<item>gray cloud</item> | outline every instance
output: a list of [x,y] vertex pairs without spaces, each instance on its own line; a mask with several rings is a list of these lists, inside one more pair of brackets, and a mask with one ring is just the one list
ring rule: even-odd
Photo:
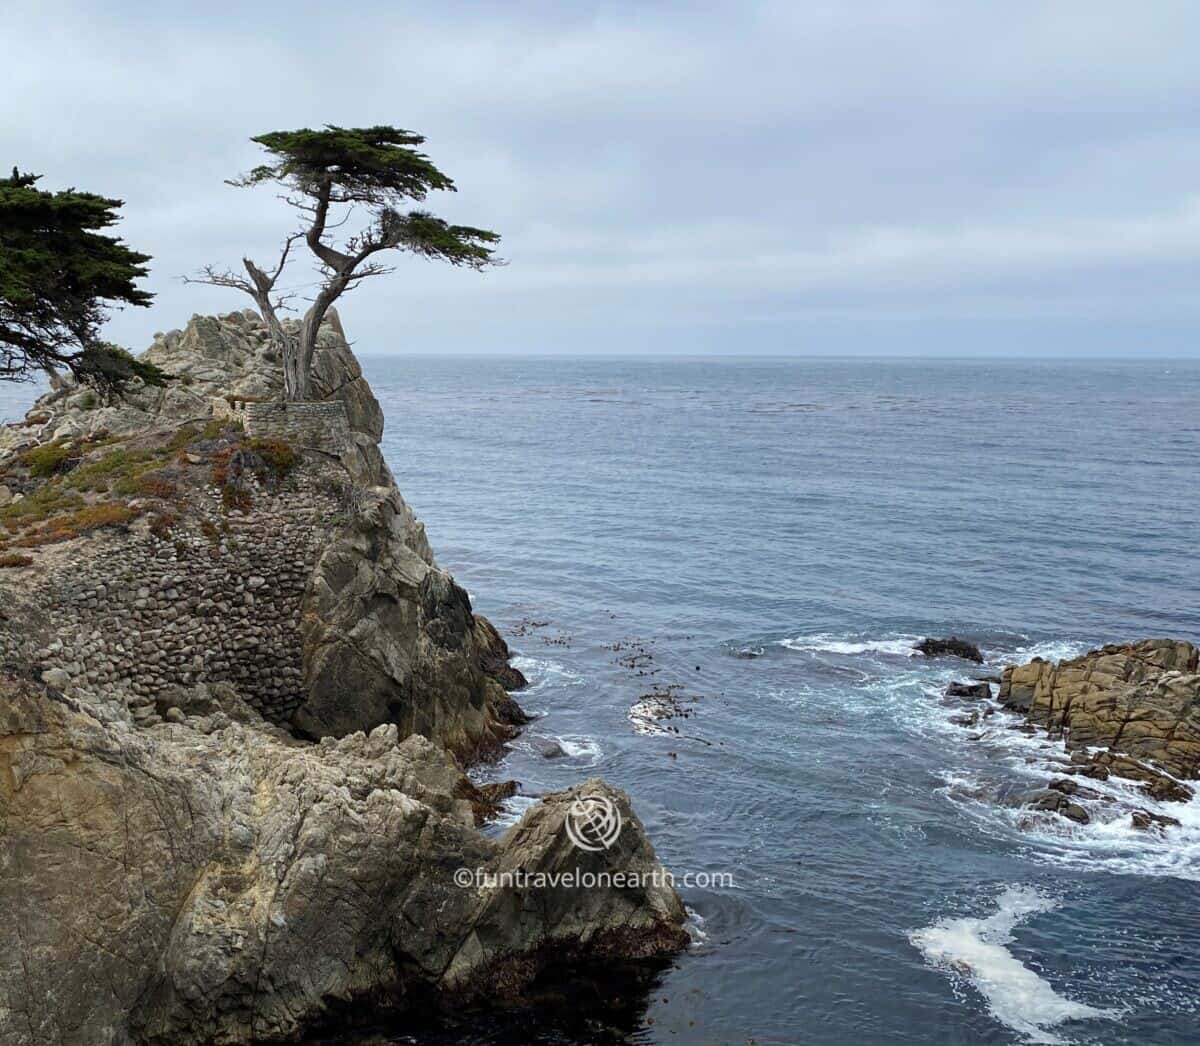
[[459,182],[460,193],[434,202],[445,215],[501,230],[510,267],[480,276],[403,260],[394,276],[369,283],[345,300],[343,315],[362,352],[438,352],[1007,352],[1196,354],[1200,266],[1200,82],[1193,61],[1200,11],[1193,3],[888,1],[681,4],[359,4],[342,14],[325,5],[265,2],[219,16],[191,4],[47,3],[7,12],[0,73],[9,161],[45,173],[45,186],[78,185],[127,200],[123,236],[153,256],[154,309],[117,314],[109,333],[136,348],[193,313],[245,306],[234,293],[181,285],[176,278],[208,262],[234,264],[244,252],[267,259],[291,220],[268,191],[235,191],[222,181],[257,162],[250,134],[300,125],[394,123],[426,133],[430,155]]

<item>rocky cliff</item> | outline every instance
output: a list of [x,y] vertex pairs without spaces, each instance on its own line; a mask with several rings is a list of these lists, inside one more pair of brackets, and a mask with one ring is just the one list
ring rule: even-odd
[[[378,449],[383,417],[334,316],[322,332],[317,363],[318,405],[276,406],[278,361],[256,315],[236,312],[157,337],[148,355],[177,380],[110,405],[71,385],[60,385],[37,403],[25,422],[0,433],[0,1046],[52,1043],[236,1043],[286,1041],[350,1003],[390,1007],[518,997],[546,965],[595,958],[664,956],[684,943],[682,907],[624,795],[596,780],[580,787],[615,804],[625,822],[615,845],[595,853],[573,847],[561,827],[576,793],[546,797],[498,842],[479,835],[474,822],[496,808],[494,791],[471,784],[461,764],[497,752],[525,719],[506,689],[522,685],[502,638],[435,560],[421,525],[402,498]],[[640,885],[586,890],[453,883],[458,870],[635,872]]]
[[0,650],[19,644],[42,670],[126,690],[134,702],[147,705],[168,685],[231,681],[265,715],[315,739],[395,723],[404,734],[421,732],[468,761],[494,752],[524,719],[496,675],[513,685],[521,680],[495,658],[494,630],[478,629],[466,594],[436,563],[421,525],[398,492],[378,448],[383,417],[334,316],[322,331],[315,369],[322,421],[334,405],[351,435],[337,454],[293,440],[309,405],[292,406],[279,435],[246,433],[235,410],[212,409],[277,394],[279,366],[263,325],[252,312],[202,318],[157,339],[146,355],[178,380],[111,405],[97,404],[94,393],[64,385],[38,401],[25,424],[1,431],[0,553],[13,565],[0,572],[0,592],[10,606],[28,605],[18,628],[0,626]]

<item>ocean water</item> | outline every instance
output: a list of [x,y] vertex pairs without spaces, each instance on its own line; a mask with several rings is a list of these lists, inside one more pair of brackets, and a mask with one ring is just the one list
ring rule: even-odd
[[1011,793],[1043,784],[1063,757],[1060,745],[1017,732],[1002,711],[970,728],[953,722],[965,708],[940,696],[946,682],[978,674],[974,665],[911,656],[916,637],[954,633],[979,641],[992,672],[1009,661],[1066,656],[1105,642],[1156,635],[1200,640],[1195,552],[1200,539],[1200,363],[664,359],[605,360],[366,358],[363,366],[387,414],[386,455],[440,558],[508,637],[533,685],[518,700],[537,717],[504,760],[481,773],[523,783],[509,819],[543,793],[598,774],[629,791],[663,862],[676,873],[732,873],[733,886],[684,889],[696,942],[642,994],[584,1012],[476,1020],[428,1034],[383,1027],[379,1041],[726,1043],[1182,1043],[1200,1040],[1200,803],[1160,807],[1185,823],[1158,835],[1129,828],[1131,807],[1157,808],[1114,781],[1086,827],[1009,806]]

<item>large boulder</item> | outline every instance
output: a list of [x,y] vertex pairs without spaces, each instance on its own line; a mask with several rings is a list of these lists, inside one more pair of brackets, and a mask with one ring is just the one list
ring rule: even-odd
[[[0,954],[0,1041],[6,1046],[111,1043],[181,1046],[292,1041],[315,1023],[362,1001],[402,1011],[413,999],[452,1005],[470,997],[513,1002],[548,964],[616,957],[636,959],[666,955],[684,944],[684,911],[624,794],[598,781],[543,800],[498,842],[481,836],[472,825],[471,786],[450,757],[419,735],[400,742],[394,724],[315,745],[301,745],[249,715],[244,705],[214,703],[210,693],[174,706],[176,722],[138,729],[120,702],[78,690],[69,698],[30,681],[0,676],[0,915],[5,929]],[[613,847],[593,854],[571,845],[563,822],[582,788],[613,803],[625,821]],[[513,873],[634,873],[636,886],[520,886]],[[482,874],[459,886],[458,869]]]
[[989,699],[991,695],[990,684],[984,680],[975,682],[950,682],[944,692],[946,697],[956,697],[968,700],[976,700]]

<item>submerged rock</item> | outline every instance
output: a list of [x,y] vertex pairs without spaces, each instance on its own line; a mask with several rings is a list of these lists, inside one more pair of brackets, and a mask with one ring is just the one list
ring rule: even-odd
[[972,700],[987,699],[991,697],[991,689],[988,682],[950,682],[945,691],[945,697],[957,697]]
[[947,638],[924,638],[914,645],[915,650],[928,657],[955,657],[983,664],[984,658],[979,648],[973,643],[954,636]]
[[528,742],[544,759],[557,759],[566,757],[567,753],[562,746],[556,739],[535,736],[528,738]]
[[1142,790],[1153,799],[1160,801],[1189,801],[1194,795],[1193,789],[1163,772],[1147,764],[1118,753],[1107,751],[1093,753],[1078,751],[1072,754],[1072,765],[1063,772],[1105,781],[1112,775],[1142,782]]
[[1050,781],[1047,786],[1050,789],[1055,790],[1065,795],[1081,799],[1102,801],[1107,798],[1100,792],[1094,789],[1088,788],[1069,778],[1058,778]]
[[1053,813],[1079,824],[1089,824],[1091,819],[1087,811],[1080,805],[1071,801],[1069,797],[1059,790],[1048,788],[1027,796],[1023,804],[1029,808]]
[[1160,831],[1167,827],[1179,827],[1182,823],[1177,819],[1164,815],[1157,814],[1142,810],[1136,810],[1131,813],[1131,826],[1136,829],[1145,830],[1155,829]]

